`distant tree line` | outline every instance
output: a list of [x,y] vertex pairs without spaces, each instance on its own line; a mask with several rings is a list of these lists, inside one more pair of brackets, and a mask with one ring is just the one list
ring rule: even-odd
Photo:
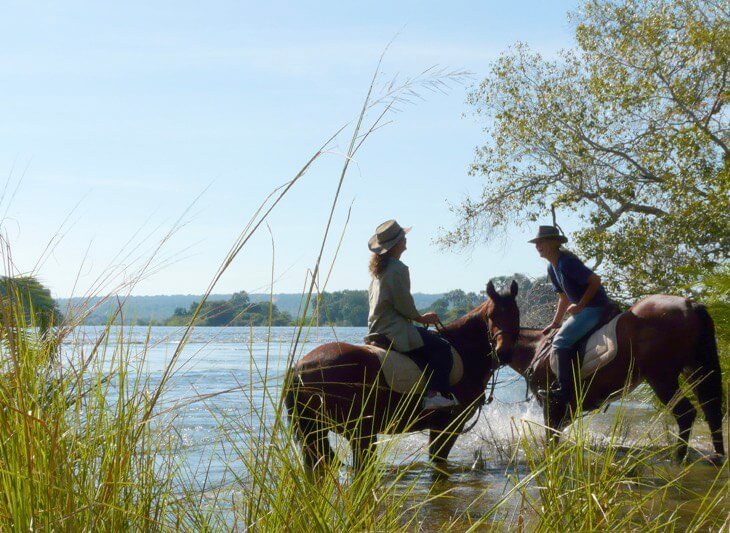
[[344,290],[333,292],[325,292],[315,299],[312,310],[309,314],[319,325],[344,326],[367,326],[369,307],[367,290]]
[[292,324],[292,317],[287,313],[279,311],[273,303],[262,302],[252,303],[245,291],[234,293],[228,301],[205,301],[198,312],[199,302],[193,302],[187,309],[180,307],[175,310],[172,316],[157,324],[169,326],[179,326],[189,324],[193,318],[196,326],[263,326],[267,325],[278,326],[284,326]]
[[[280,310],[275,303],[267,301],[252,301],[251,295],[244,291],[237,292],[225,300],[216,298],[205,302],[196,315],[199,305],[199,299],[186,306],[179,306],[166,318],[157,319],[138,317],[132,319],[136,325],[153,326],[185,326],[193,320],[196,326],[220,327],[225,326],[290,326],[301,322],[322,326],[345,327],[360,327],[367,326],[369,307],[367,290],[343,290],[312,295],[306,318],[298,320],[291,313]],[[526,326],[538,327],[546,324],[551,320],[557,299],[546,278],[531,279],[521,274],[493,278],[496,287],[505,288],[514,278],[520,286],[518,301],[521,311],[521,323]],[[467,292],[457,289],[438,296],[434,295],[415,294],[416,306],[423,312],[432,311],[438,313],[445,324],[464,315],[487,299],[484,292]],[[45,310],[55,309],[48,301],[50,293],[40,291],[36,286],[36,300],[42,303]]]
[[[212,301],[204,304],[195,322],[199,326],[267,326],[271,315],[271,325],[278,326],[295,325],[298,321],[288,313],[279,311],[275,304],[267,302],[251,302],[246,292],[235,293],[228,301]],[[367,326],[369,307],[367,290],[344,290],[313,295],[306,318],[300,321],[309,324],[338,327],[360,327]],[[545,276],[534,280],[520,274],[503,276],[492,279],[497,287],[506,287],[514,278],[520,286],[518,298],[523,325],[537,327],[547,324],[552,318],[557,298]],[[487,298],[484,292],[467,292],[457,289],[443,294],[430,305],[420,308],[422,312],[432,311],[438,313],[444,323],[451,322],[472,310]],[[177,308],[171,317],[153,324],[177,326],[189,323],[199,304],[194,301],[188,308]]]

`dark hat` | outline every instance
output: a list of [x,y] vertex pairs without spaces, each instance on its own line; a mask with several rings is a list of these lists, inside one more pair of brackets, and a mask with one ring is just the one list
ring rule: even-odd
[[369,240],[368,245],[369,249],[374,253],[378,255],[384,254],[392,248],[409,232],[411,228],[403,228],[394,220],[389,220],[377,226],[376,233]]
[[565,243],[569,240],[554,226],[546,225],[540,225],[538,231],[538,233],[536,237],[528,241],[530,243],[535,243],[541,240],[546,240],[548,239],[557,240],[561,243]]

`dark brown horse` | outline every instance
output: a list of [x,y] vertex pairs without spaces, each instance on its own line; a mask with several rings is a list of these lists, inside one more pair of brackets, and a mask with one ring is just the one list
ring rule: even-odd
[[379,359],[367,347],[336,342],[319,346],[300,360],[287,374],[285,402],[297,437],[302,445],[305,462],[310,469],[323,461],[329,461],[334,457],[328,441],[328,431],[334,431],[350,439],[355,467],[359,469],[375,449],[375,439],[378,433],[400,433],[409,431],[430,430],[429,458],[434,461],[444,461],[468,419],[483,399],[488,381],[504,355],[510,353],[519,333],[519,312],[516,304],[517,284],[513,281],[508,293],[497,293],[490,282],[487,289],[488,299],[474,310],[442,330],[441,334],[455,346],[463,360],[463,377],[451,390],[461,404],[457,409],[425,412],[420,410],[421,394],[400,394],[389,389],[385,384]]
[[[705,306],[680,297],[664,295],[652,295],[642,300],[620,315],[617,325],[618,351],[616,357],[582,384],[582,407],[584,411],[596,409],[611,397],[646,381],[663,403],[672,405],[672,411],[679,427],[677,453],[678,460],[686,457],[689,435],[697,412],[689,399],[682,394],[679,384],[680,375],[684,375],[693,388],[709,426],[716,455],[711,460],[722,460],[725,454],[721,427],[724,410],[721,371],[718,356],[713,322]],[[529,387],[538,399],[537,390],[548,386],[555,378],[546,357],[532,365],[535,354],[540,354],[546,338],[540,330],[522,328],[508,364],[527,378]],[[568,409],[575,409],[575,401],[561,409],[548,402],[542,402],[547,427],[560,431],[570,420]],[[547,430],[554,437],[556,432]]]

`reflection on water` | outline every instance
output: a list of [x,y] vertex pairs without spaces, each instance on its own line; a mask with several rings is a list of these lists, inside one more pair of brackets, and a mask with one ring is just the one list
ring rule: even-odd
[[[319,328],[304,333],[299,344],[293,347],[295,328],[195,328],[181,350],[182,329],[173,327],[123,328],[112,327],[110,331],[110,351],[114,346],[114,339],[121,336],[133,355],[143,361],[150,388],[157,385],[166,366],[176,352],[180,351],[174,374],[163,395],[160,407],[176,414],[175,425],[183,444],[191,471],[201,468],[208,471],[205,477],[209,487],[227,483],[227,462],[233,448],[258,432],[262,417],[265,423],[272,420],[271,397],[277,397],[289,355],[295,351],[295,360],[319,344],[334,341],[360,343],[366,328]],[[441,523],[467,511],[474,519],[484,514],[509,491],[515,481],[530,473],[518,444],[519,435],[527,429],[538,435],[543,434],[541,410],[534,401],[525,401],[525,381],[508,367],[500,372],[493,403],[485,407],[478,422],[472,431],[460,437],[450,455],[448,464],[439,472],[427,461],[426,433],[414,433],[397,438],[387,449],[385,460],[392,470],[390,476],[407,486],[415,482],[417,489],[413,497],[434,498],[421,510],[420,523]],[[604,445],[611,439],[628,448],[645,445],[647,429],[667,440],[675,430],[672,422],[660,422],[645,402],[624,402],[622,409],[630,421],[621,435],[612,434],[612,425],[617,407],[612,405],[606,412],[591,415],[589,426],[596,446]],[[670,504],[682,504],[679,513],[690,516],[696,508],[692,496],[707,492],[709,481],[717,475],[714,466],[697,464],[683,480],[680,489],[672,491]],[[79,327],[64,347],[67,354],[81,345],[87,354],[103,332],[103,327]],[[711,448],[706,424],[699,416],[693,431],[692,446],[707,453]],[[335,435],[330,437],[342,457],[347,461],[347,445]],[[677,467],[668,459],[657,459],[668,475]],[[220,443],[220,429],[228,430],[226,445]],[[202,395],[211,395],[204,401],[198,401]],[[251,433],[245,434],[241,427],[248,428]]]

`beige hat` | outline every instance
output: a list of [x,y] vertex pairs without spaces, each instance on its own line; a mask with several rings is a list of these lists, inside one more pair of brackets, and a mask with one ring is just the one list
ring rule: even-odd
[[371,251],[377,255],[381,255],[386,253],[405,237],[405,236],[411,229],[410,227],[406,228],[402,228],[395,220],[389,220],[377,226],[376,233],[368,240],[368,246]]

